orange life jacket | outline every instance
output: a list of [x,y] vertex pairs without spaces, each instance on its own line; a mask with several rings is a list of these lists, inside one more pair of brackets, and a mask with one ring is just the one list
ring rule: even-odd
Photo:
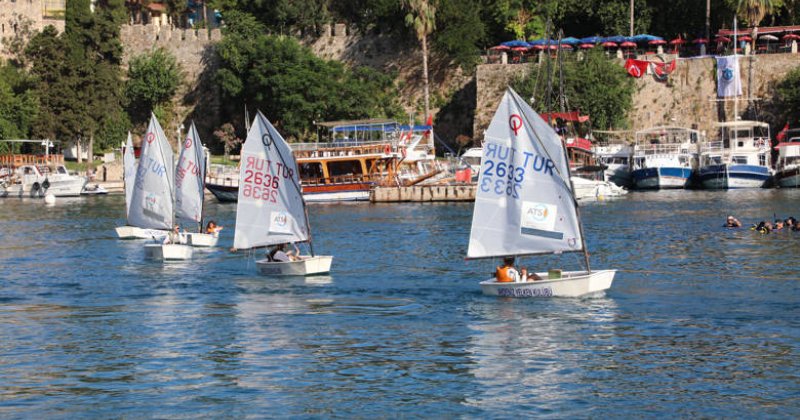
[[519,275],[515,268],[511,266],[500,266],[502,267],[497,267],[496,272],[496,282],[515,282]]

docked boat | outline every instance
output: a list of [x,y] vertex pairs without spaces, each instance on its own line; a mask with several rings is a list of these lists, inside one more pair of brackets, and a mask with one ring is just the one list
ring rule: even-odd
[[[175,225],[175,181],[176,173],[173,162],[173,151],[155,115],[151,113],[151,118],[142,144],[141,155],[136,173],[136,178],[132,188],[128,218],[129,225],[143,229],[172,230]],[[168,240],[162,242],[157,239],[152,243],[144,244],[145,258],[160,260],[184,260],[192,258],[192,247],[182,243],[186,240],[176,232],[168,236]]]
[[130,220],[130,210],[132,198],[137,172],[137,167],[131,135],[129,131],[123,154],[123,181],[125,196],[127,225],[115,227],[115,232],[119,239],[143,239],[162,240],[167,236],[167,231],[163,229],[154,229],[138,227],[133,225]]
[[308,242],[310,251],[310,256],[300,256],[290,261],[274,261],[269,258],[257,260],[256,266],[261,274],[273,276],[311,275],[329,273],[333,257],[314,255],[310,226],[300,183],[299,169],[288,144],[262,113],[258,111],[241,151],[240,179],[242,184],[238,192],[234,246],[238,250],[251,250],[280,244]]
[[[574,252],[584,252],[585,271],[548,270],[537,274],[541,281],[519,278],[515,281],[501,282],[494,278],[480,282],[482,292],[487,295],[514,297],[584,297],[601,293],[610,288],[615,274],[615,270],[592,271],[590,267],[566,152],[564,144],[558,134],[512,89],[508,88],[487,130],[483,144],[482,169],[480,173],[467,254],[468,259]],[[515,168],[511,177],[508,168]]]
[[630,144],[620,141],[615,142],[609,142],[602,144],[595,144],[592,149],[596,156],[599,164],[604,165],[604,178],[619,186],[628,188],[632,186],[631,168],[631,164],[633,153],[633,148]]
[[699,179],[703,187],[708,189],[761,188],[768,185],[772,177],[769,124],[762,122],[741,120],[716,124],[720,131],[718,140],[704,143],[701,149]]
[[775,148],[779,151],[776,163],[775,184],[782,188],[796,188],[800,187],[800,130],[789,130],[788,134],[789,140],[778,144]]
[[698,130],[683,127],[667,126],[660,126],[636,132],[631,175],[633,186],[638,189],[677,189],[686,188],[698,166],[698,150],[702,135]]
[[43,165],[27,164],[16,168],[8,178],[0,184],[0,197],[29,197],[36,198],[51,194],[57,197],[75,197],[80,196],[87,182],[87,178],[70,174],[65,165]]

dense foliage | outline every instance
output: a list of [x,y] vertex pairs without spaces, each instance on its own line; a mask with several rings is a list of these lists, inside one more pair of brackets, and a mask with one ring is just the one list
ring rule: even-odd
[[174,56],[162,49],[157,50],[137,56],[130,60],[128,72],[128,79],[125,84],[125,97],[127,101],[128,114],[135,123],[145,123],[149,118],[150,112],[167,104],[171,101],[182,81],[181,69]]
[[[598,50],[586,54],[582,60],[571,59],[540,66],[529,75],[516,81],[513,86],[523,98],[534,98],[534,107],[538,112],[555,111],[577,111],[590,116],[593,128],[600,129],[621,128],[626,125],[625,118],[632,105],[632,97],[635,87],[634,83],[621,66],[606,57],[605,53]],[[553,88],[548,91],[548,78]],[[549,68],[551,73],[547,74]]]
[[32,79],[13,65],[1,65],[0,70],[0,139],[17,139],[26,138],[33,125],[38,113],[38,101],[31,87]]
[[228,18],[231,23],[226,30],[224,40],[216,47],[221,64],[215,76],[223,95],[223,103],[229,104],[228,112],[233,116],[240,114],[245,104],[251,109],[259,109],[288,136],[298,138],[311,137],[313,121],[393,116],[401,113],[397,100],[392,77],[369,68],[361,67],[351,69],[339,62],[320,59],[293,38],[266,34],[259,28],[260,24],[247,14],[229,13]]
[[773,101],[772,107],[777,111],[775,116],[775,122],[781,124],[785,121],[789,123],[793,128],[800,125],[800,69],[794,69],[787,74],[775,87],[776,94]]

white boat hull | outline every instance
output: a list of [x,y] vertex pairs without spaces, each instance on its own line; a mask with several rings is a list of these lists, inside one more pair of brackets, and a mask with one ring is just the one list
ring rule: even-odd
[[185,233],[184,235],[186,238],[187,244],[193,247],[216,247],[219,239],[219,234],[193,233]]
[[145,244],[145,258],[155,260],[187,260],[192,258],[192,247],[187,245],[179,244],[167,244],[152,243],[148,244]]
[[589,180],[581,177],[571,177],[574,188],[574,192],[576,199],[580,200],[589,199],[602,199],[608,197],[615,197],[627,194],[627,190],[613,183],[606,181]]
[[263,259],[255,262],[260,274],[274,276],[302,276],[329,273],[333,258],[332,256],[315,256],[313,257],[307,257],[299,261],[281,262],[273,262]]
[[149,229],[144,229],[132,226],[121,226],[114,228],[117,234],[119,239],[152,239],[161,240],[167,236],[168,232],[163,230]]
[[534,298],[545,297],[582,297],[600,293],[610,288],[617,270],[601,270],[588,273],[583,271],[563,272],[561,279],[547,279],[549,273],[537,273],[543,280],[524,282],[498,282],[493,278],[480,283],[482,292],[486,295],[493,296]]

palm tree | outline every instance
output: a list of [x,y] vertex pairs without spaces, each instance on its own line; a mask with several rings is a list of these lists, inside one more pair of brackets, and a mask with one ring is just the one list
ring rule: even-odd
[[758,28],[757,27],[767,14],[773,13],[777,5],[777,0],[738,0],[737,13],[745,19],[752,28],[751,35],[752,40],[751,43],[752,48],[755,49]]
[[423,73],[424,95],[424,103],[425,119],[427,120],[429,112],[429,92],[428,69],[428,59],[427,36],[431,34],[435,28],[435,15],[436,9],[435,0],[403,0],[403,5],[409,11],[405,18],[406,25],[414,29],[418,39],[421,43],[423,55]]

